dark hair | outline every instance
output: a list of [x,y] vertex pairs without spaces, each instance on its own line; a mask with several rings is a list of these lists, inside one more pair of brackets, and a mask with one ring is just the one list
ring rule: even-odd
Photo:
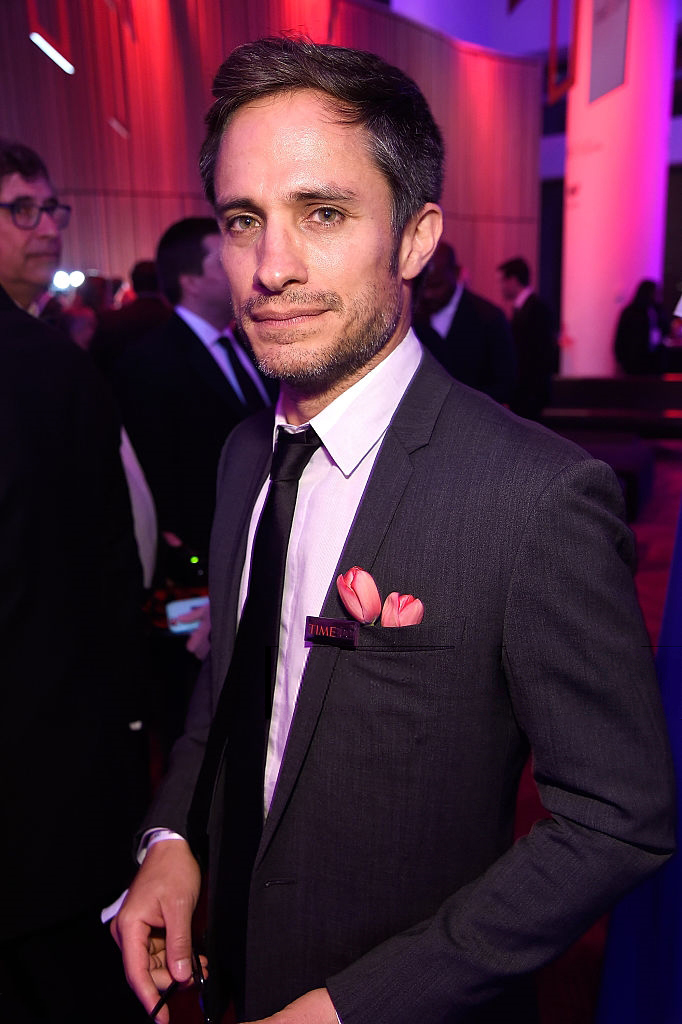
[[38,178],[44,178],[49,181],[49,174],[45,164],[39,156],[30,148],[18,142],[0,138],[0,180],[13,174],[17,173],[27,180],[31,181]]
[[508,260],[500,264],[496,269],[503,274],[504,279],[515,278],[524,288],[529,286],[530,280],[530,272],[528,263],[523,257],[517,257]]
[[656,281],[649,279],[644,279],[639,284],[634,295],[633,302],[638,305],[647,306],[655,304],[657,296],[658,286]]
[[130,274],[132,287],[136,294],[149,293],[157,293],[159,290],[159,279],[156,264],[153,260],[146,260],[142,261],[138,261],[133,267]]
[[409,77],[374,54],[290,37],[268,37],[236,47],[218,71],[213,84],[214,102],[206,117],[208,133],[201,152],[200,169],[206,196],[215,205],[214,175],[218,149],[230,117],[241,107],[263,96],[309,88],[326,93],[342,124],[361,126],[367,133],[373,158],[387,180],[392,194],[392,224],[394,235],[399,239],[406,224],[426,203],[439,201],[442,187],[444,149],[441,135],[425,99],[418,87]]
[[219,234],[218,224],[212,217],[189,217],[175,223],[168,228],[158,243],[156,258],[156,265],[161,289],[170,303],[176,306],[181,300],[180,276],[184,274],[202,275],[203,269],[203,260],[207,253],[202,241],[209,235]]

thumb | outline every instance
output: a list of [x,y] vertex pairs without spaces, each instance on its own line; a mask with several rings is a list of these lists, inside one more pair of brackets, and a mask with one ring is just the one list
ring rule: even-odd
[[172,915],[166,914],[166,961],[168,970],[174,979],[181,983],[189,981],[192,976],[191,954],[192,950],[191,925],[191,910],[187,907],[176,907]]

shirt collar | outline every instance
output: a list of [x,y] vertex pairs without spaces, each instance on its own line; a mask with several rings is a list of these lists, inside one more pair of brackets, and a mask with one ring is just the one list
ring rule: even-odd
[[529,286],[518,293],[516,297],[513,302],[513,308],[518,310],[523,306],[530,295],[533,294],[533,289]]
[[[401,400],[421,361],[422,347],[411,329],[399,345],[383,360],[368,373],[334,400],[310,421],[329,455],[345,476],[349,476],[386,431]],[[282,410],[282,398],[277,403],[275,418],[275,436],[279,425],[287,425]],[[291,429],[303,429],[309,425],[305,424],[300,427]]]
[[210,347],[216,342],[218,338],[226,336],[227,328],[223,330],[219,330],[200,316],[181,305],[175,306],[175,312],[198,337],[206,347]]
[[463,281],[459,278],[454,292],[448,303],[440,310],[431,316],[430,321],[432,327],[444,338],[448,333],[458,307],[464,287]]

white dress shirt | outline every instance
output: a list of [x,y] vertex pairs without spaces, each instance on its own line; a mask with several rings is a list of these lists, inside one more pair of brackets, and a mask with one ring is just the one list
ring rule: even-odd
[[523,306],[529,297],[533,294],[533,290],[531,286],[528,286],[521,290],[513,301],[513,306],[514,310],[520,310]]
[[463,281],[459,279],[454,292],[449,302],[442,309],[431,315],[430,320],[431,327],[439,334],[441,338],[445,339],[449,331],[458,307],[464,287]]
[[[384,436],[399,403],[421,360],[422,348],[415,335],[410,330],[406,337],[391,354],[309,422],[323,442],[304,471],[299,486],[288,551],[283,593],[277,670],[265,773],[264,812],[270,807],[287,740],[310,645],[304,642],[306,615],[320,615],[329,586],[335,586],[334,573]],[[242,575],[239,608],[240,615],[246,598],[253,540],[270,484],[266,481],[252,512],[245,563]],[[286,424],[279,401],[275,417],[275,438],[278,425]],[[290,430],[304,430],[306,425]]]

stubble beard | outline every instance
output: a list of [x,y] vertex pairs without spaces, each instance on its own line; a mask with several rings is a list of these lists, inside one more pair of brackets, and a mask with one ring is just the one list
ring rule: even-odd
[[[279,296],[259,297],[247,301],[239,312],[237,320],[259,371],[267,378],[279,380],[302,395],[314,395],[337,389],[345,382],[362,375],[358,373],[376,357],[394,336],[401,318],[400,281],[396,275],[388,292],[373,285],[347,306],[335,292],[299,292]],[[290,307],[300,305],[303,313],[306,306],[317,308],[321,306],[342,315],[350,310],[350,315],[338,334],[329,341],[320,341],[320,347],[312,351],[293,342],[269,346],[267,353],[259,358],[256,354],[245,330],[244,321],[248,322],[250,313],[261,305],[275,310],[278,304]]]

